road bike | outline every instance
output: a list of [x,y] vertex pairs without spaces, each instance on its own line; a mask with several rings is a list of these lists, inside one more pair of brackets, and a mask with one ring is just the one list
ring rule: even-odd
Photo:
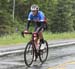
[[[25,34],[29,34],[33,36],[32,37],[31,39],[27,44],[24,51],[24,58],[25,64],[29,67],[30,67],[34,60],[34,56],[35,57],[35,61],[36,61],[38,57],[39,57],[39,58],[41,62],[42,63],[43,63],[47,60],[48,54],[48,44],[46,40],[44,40],[44,43],[41,43],[39,39],[38,33],[32,32],[34,33],[30,32],[26,32],[28,33],[22,32],[22,34],[23,38]],[[34,43],[35,39],[36,37],[39,41],[39,49],[37,51],[36,47],[35,42]],[[40,49],[43,47],[44,45],[44,49]]]

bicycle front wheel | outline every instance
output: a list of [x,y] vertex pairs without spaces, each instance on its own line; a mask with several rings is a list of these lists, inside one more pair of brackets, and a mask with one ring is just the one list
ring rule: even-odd
[[[48,56],[48,45],[47,41],[43,41],[45,42],[42,44],[40,44],[39,50],[40,56],[39,54],[39,58],[42,63],[46,61]],[[43,46],[43,50],[42,48]]]
[[32,64],[34,55],[33,45],[32,42],[29,42],[26,46],[24,53],[24,59],[25,63],[29,68],[31,64]]

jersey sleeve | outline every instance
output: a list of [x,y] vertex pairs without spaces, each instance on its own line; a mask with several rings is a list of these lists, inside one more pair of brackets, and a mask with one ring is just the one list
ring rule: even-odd
[[32,18],[32,13],[30,12],[28,16],[28,20],[29,22]]
[[40,22],[44,22],[45,18],[45,16],[43,12],[41,12],[40,15]]

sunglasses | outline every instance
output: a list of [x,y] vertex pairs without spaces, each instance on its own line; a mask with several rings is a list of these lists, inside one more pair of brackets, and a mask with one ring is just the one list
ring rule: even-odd
[[31,12],[35,12],[37,11],[33,11]]

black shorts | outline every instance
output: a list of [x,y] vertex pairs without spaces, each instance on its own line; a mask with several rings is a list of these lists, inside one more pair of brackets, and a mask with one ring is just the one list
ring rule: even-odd
[[38,32],[42,31],[43,33],[44,29],[44,23],[43,22],[41,23],[42,22],[39,22],[35,23],[35,30],[33,31]]

